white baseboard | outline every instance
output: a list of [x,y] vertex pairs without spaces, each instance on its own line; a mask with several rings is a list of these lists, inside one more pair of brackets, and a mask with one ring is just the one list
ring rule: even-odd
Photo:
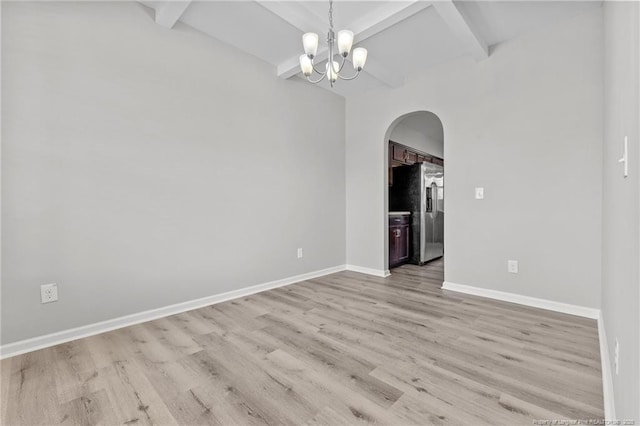
[[385,278],[391,275],[389,270],[379,270],[371,268],[363,267],[354,265],[346,264],[346,270],[376,276]]
[[527,296],[511,293],[465,285],[444,281],[442,289],[468,294],[509,302],[564,313],[594,319],[599,319],[600,309],[586,307]]
[[78,339],[141,323],[222,302],[247,296],[253,294],[342,271],[346,269],[345,264],[333,267],[311,272],[257,285],[210,296],[141,312],[79,327],[36,337],[0,346],[0,359],[6,358],[37,350]]
[[602,316],[599,309],[592,308],[568,304],[505,292],[458,284],[445,281],[442,288],[446,290],[490,298],[553,311],[570,314],[593,319],[597,319],[600,351],[602,377],[604,404],[604,418],[609,421],[616,420],[613,385],[608,343]]
[[617,420],[616,417],[614,400],[613,383],[608,343],[602,315],[598,319],[598,328],[600,351],[601,365],[603,388],[604,410],[604,419],[610,421]]

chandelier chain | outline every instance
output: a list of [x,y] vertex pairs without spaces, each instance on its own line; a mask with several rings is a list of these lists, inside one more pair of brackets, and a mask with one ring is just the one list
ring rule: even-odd
[[330,28],[332,31],[334,27],[333,24],[333,0],[329,0],[329,20]]

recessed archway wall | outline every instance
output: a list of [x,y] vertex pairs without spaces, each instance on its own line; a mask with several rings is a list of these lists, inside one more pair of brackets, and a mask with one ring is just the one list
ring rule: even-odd
[[[441,121],[436,112],[422,110],[424,111],[417,111],[409,112],[395,119],[389,126],[384,137],[383,149],[385,150],[385,171],[389,163],[389,147],[388,143],[396,127],[405,121],[408,117],[421,119],[430,121],[429,125],[438,127],[442,132],[444,141],[444,129]],[[389,268],[389,244],[388,219],[385,215],[384,222],[384,234],[385,240],[383,249],[385,262],[384,267],[385,275]],[[388,191],[388,173],[385,173],[385,213],[389,211]],[[425,152],[437,156],[442,156],[443,154],[439,152]],[[410,146],[413,148],[424,150],[420,146]],[[398,140],[393,141],[409,145],[403,141]],[[446,158],[445,160],[445,182],[446,180]],[[444,199],[445,207],[444,211],[446,211],[446,198]],[[446,214],[445,216],[445,227],[446,225]],[[429,135],[424,134],[425,138]]]
[[[386,240],[388,130],[397,118],[415,111],[432,111],[441,119],[445,133],[444,154],[447,180],[445,234],[446,251],[445,280],[449,282],[592,308],[600,307],[602,184],[602,69],[596,47],[601,46],[601,14],[589,13],[557,26],[494,47],[489,59],[479,63],[463,58],[435,67],[395,89],[380,87],[346,99],[346,216],[347,264],[382,276],[387,269]],[[520,274],[508,274],[507,260],[519,260]],[[474,187],[484,187],[485,200],[474,200]]]

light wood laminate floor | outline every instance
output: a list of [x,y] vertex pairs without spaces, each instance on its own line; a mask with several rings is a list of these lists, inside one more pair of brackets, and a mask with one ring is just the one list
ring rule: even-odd
[[603,417],[602,387],[596,321],[441,290],[443,264],[440,259],[423,268],[407,265],[394,270],[390,278],[382,279],[351,272],[343,272],[14,357],[1,361],[1,419],[3,425],[26,424],[171,424],[272,425],[317,424],[332,425],[373,423],[384,424],[532,425],[532,419],[594,419]]

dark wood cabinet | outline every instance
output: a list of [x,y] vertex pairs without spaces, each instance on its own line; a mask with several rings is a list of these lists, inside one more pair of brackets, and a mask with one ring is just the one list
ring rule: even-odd
[[423,162],[429,162],[443,166],[444,162],[443,159],[434,156],[414,149],[392,141],[389,141],[389,172],[388,185],[393,186],[393,167],[405,165],[410,165]]
[[409,229],[410,215],[394,215],[389,217],[389,267],[391,268],[399,265],[409,260],[410,253],[409,252]]
[[409,165],[418,162],[418,153],[414,150],[398,144],[392,143],[391,146],[390,153],[392,154],[391,158],[392,160],[400,163]]
[[407,160],[409,149],[401,145],[396,144],[392,144],[392,149],[393,157],[392,155],[393,160],[404,163]]

